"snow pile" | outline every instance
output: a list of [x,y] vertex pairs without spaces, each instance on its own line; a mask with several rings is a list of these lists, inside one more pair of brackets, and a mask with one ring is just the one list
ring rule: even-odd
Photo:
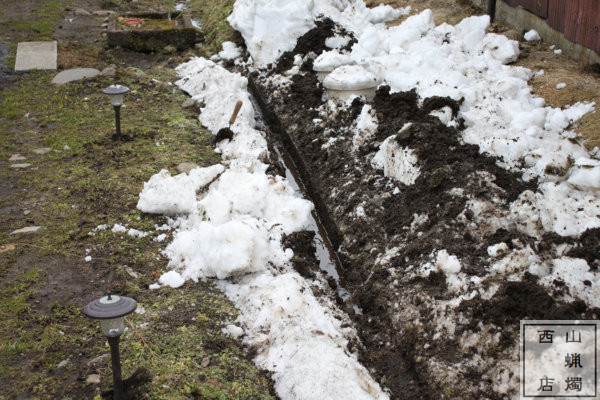
[[238,48],[235,43],[228,41],[224,41],[222,45],[223,50],[217,54],[222,59],[228,60],[232,60],[241,56],[241,49]]
[[[324,290],[318,280],[308,282],[295,271],[289,261],[294,251],[281,248],[282,235],[308,228],[313,204],[300,198],[285,178],[265,174],[268,166],[259,161],[268,152],[263,133],[255,129],[254,112],[246,89],[247,81],[238,74],[231,73],[208,60],[197,58],[177,68],[182,79],[176,83],[204,105],[199,120],[214,133],[228,125],[228,120],[236,102],[241,99],[243,105],[236,121],[231,128],[235,136],[218,144],[224,158],[222,164],[206,168],[196,168],[189,173],[172,176],[164,170],[153,176],[145,185],[137,207],[143,211],[179,216],[169,224],[175,228],[173,239],[163,253],[169,257],[170,271],[161,276],[158,284],[151,285],[152,290],[164,286],[179,287],[187,280],[213,278],[222,279],[217,283],[241,311],[236,324],[244,329],[245,343],[257,349],[256,364],[272,372],[278,395],[284,399],[384,399],[388,398],[348,349],[349,340],[357,336],[347,319],[329,299],[314,297],[313,289]],[[240,329],[234,325],[226,330],[235,336],[241,336]],[[280,3],[281,10],[296,10],[296,6]]]
[[[296,43],[296,39],[315,26],[313,21],[320,16],[328,16],[349,30],[356,31],[372,25],[391,20],[410,13],[410,7],[395,9],[386,5],[381,5],[373,9],[369,9],[362,0],[299,0],[291,2],[286,0],[237,0],[234,5],[233,12],[227,19],[231,26],[241,33],[255,64],[259,66],[265,66],[276,61],[283,52],[292,50]],[[340,47],[340,42],[331,40],[328,45],[332,48]]]
[[532,29],[524,34],[524,39],[527,41],[537,41],[541,40],[541,38],[538,32]]

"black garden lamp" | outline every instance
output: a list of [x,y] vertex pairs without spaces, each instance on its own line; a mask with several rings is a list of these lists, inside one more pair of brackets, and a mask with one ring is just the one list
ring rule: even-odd
[[119,346],[120,337],[124,330],[124,317],[137,309],[137,302],[129,297],[114,295],[109,294],[91,302],[84,308],[84,313],[90,318],[99,320],[102,331],[107,338],[110,346],[113,372],[114,400],[122,400],[122,385]]
[[103,88],[103,93],[109,95],[111,103],[115,111],[116,131],[116,139],[119,140],[121,139],[120,119],[120,108],[123,103],[123,95],[131,90],[125,86],[119,85],[111,85],[104,89]]

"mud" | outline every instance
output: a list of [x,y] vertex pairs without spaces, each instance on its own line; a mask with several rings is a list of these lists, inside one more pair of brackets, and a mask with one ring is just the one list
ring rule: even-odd
[[[373,137],[356,150],[352,145],[354,132],[351,127],[366,102],[357,98],[348,106],[325,104],[326,94],[312,71],[312,59],[308,57],[288,86],[280,87],[271,83],[270,75],[289,69],[293,54],[287,56],[272,70],[253,77],[261,108],[274,111],[268,121],[301,171],[320,216],[329,221],[326,227],[342,264],[341,283],[352,293],[344,307],[353,318],[363,345],[360,350],[361,360],[395,398],[445,398],[450,394],[466,398],[504,398],[506,394],[495,392],[492,378],[505,360],[516,362],[513,350],[521,319],[559,319],[594,318],[600,310],[588,309],[582,301],[567,303],[558,299],[564,292],[564,283],[556,282],[553,291],[542,286],[526,271],[520,281],[499,281],[490,275],[491,260],[487,250],[490,245],[505,242],[509,251],[519,251],[531,246],[542,259],[552,259],[557,245],[564,242],[571,245],[569,256],[583,258],[597,268],[600,230],[587,231],[581,238],[532,238],[511,227],[494,228],[469,208],[469,202],[475,200],[491,205],[502,213],[526,190],[536,191],[537,181],[524,182],[519,174],[500,167],[497,159],[480,153],[477,146],[465,144],[461,139],[462,120],[457,120],[457,128],[447,126],[429,112],[448,106],[456,117],[461,103],[442,96],[419,100],[416,92],[390,93],[389,87],[380,87],[370,104],[377,116],[378,128]],[[399,146],[410,149],[417,155],[420,174],[413,185],[406,185],[373,168],[369,162],[382,142],[393,134]],[[416,272],[425,263],[435,264],[435,254],[442,249],[457,257],[467,278],[482,279],[479,292],[498,288],[484,299],[480,294],[449,307],[457,295],[443,272],[434,270],[426,276]],[[293,53],[304,56],[312,52],[317,55],[325,48],[320,45],[336,30],[324,22],[302,37]],[[296,267],[301,274],[311,278],[310,247],[301,245],[308,240],[302,233],[287,239],[291,248],[300,245]],[[461,345],[460,336],[466,333],[488,334],[501,332],[493,351]],[[467,366],[479,351],[478,357],[488,357],[479,367]],[[351,302],[358,304],[363,313],[355,313]],[[408,123],[412,123],[409,129],[398,132]],[[365,211],[362,217],[357,211],[359,206]]]

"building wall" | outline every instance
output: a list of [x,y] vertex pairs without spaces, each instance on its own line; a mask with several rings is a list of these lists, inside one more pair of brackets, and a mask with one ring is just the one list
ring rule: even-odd
[[[542,38],[547,42],[555,44],[570,56],[590,64],[600,63],[600,0],[496,0],[496,18],[522,30],[534,29],[539,32]],[[475,5],[486,11],[489,0],[470,0]]]

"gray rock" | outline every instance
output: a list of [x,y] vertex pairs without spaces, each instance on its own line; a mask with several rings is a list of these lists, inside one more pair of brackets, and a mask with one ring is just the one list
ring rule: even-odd
[[13,154],[9,159],[10,162],[21,161],[27,160],[25,159],[27,158],[23,156],[17,153],[18,154]]
[[187,98],[182,104],[182,108],[186,109],[194,106],[196,102],[191,98]]
[[96,374],[90,374],[86,379],[86,383],[89,384],[99,384],[101,380],[100,375]]
[[97,10],[91,13],[94,15],[101,16],[109,16],[116,13],[115,11],[107,10]]
[[57,70],[57,41],[48,41],[46,42],[18,42],[15,66],[15,71],[26,71],[34,69],[43,70]]
[[101,75],[104,76],[114,76],[116,73],[116,67],[112,66],[110,66],[105,68],[101,71]]
[[21,169],[23,168],[27,168],[31,166],[31,164],[27,163],[22,163],[20,164],[11,164],[10,167],[13,168],[17,168]]
[[74,8],[74,14],[77,16],[88,16],[92,15],[90,12],[82,8]]
[[27,216],[28,215],[32,212],[29,210],[24,210],[23,213],[23,215]]
[[180,164],[175,168],[181,173],[188,173],[193,169],[198,167],[198,165],[192,162],[185,162]]
[[24,233],[34,233],[38,232],[41,228],[41,226],[30,226],[32,227],[27,227],[20,229],[14,231],[10,233],[10,235]]
[[71,150],[70,146],[66,145],[64,145],[63,148],[63,150],[67,151]]
[[53,78],[52,83],[57,84],[63,84],[88,78],[94,77],[100,74],[99,70],[92,68],[76,68],[62,71]]
[[89,361],[88,361],[87,365],[90,367],[93,367],[99,364],[104,362],[104,360],[110,356],[110,353],[105,353]]
[[47,153],[53,149],[49,148],[45,147],[47,148],[41,148],[35,149],[32,151],[36,154],[42,155]]
[[69,363],[69,359],[65,359],[67,360],[62,360],[57,366],[57,368],[62,368],[68,365]]
[[176,52],[177,50],[177,48],[175,46],[171,45],[166,45],[168,46],[164,47],[164,52],[168,54],[172,54]]

